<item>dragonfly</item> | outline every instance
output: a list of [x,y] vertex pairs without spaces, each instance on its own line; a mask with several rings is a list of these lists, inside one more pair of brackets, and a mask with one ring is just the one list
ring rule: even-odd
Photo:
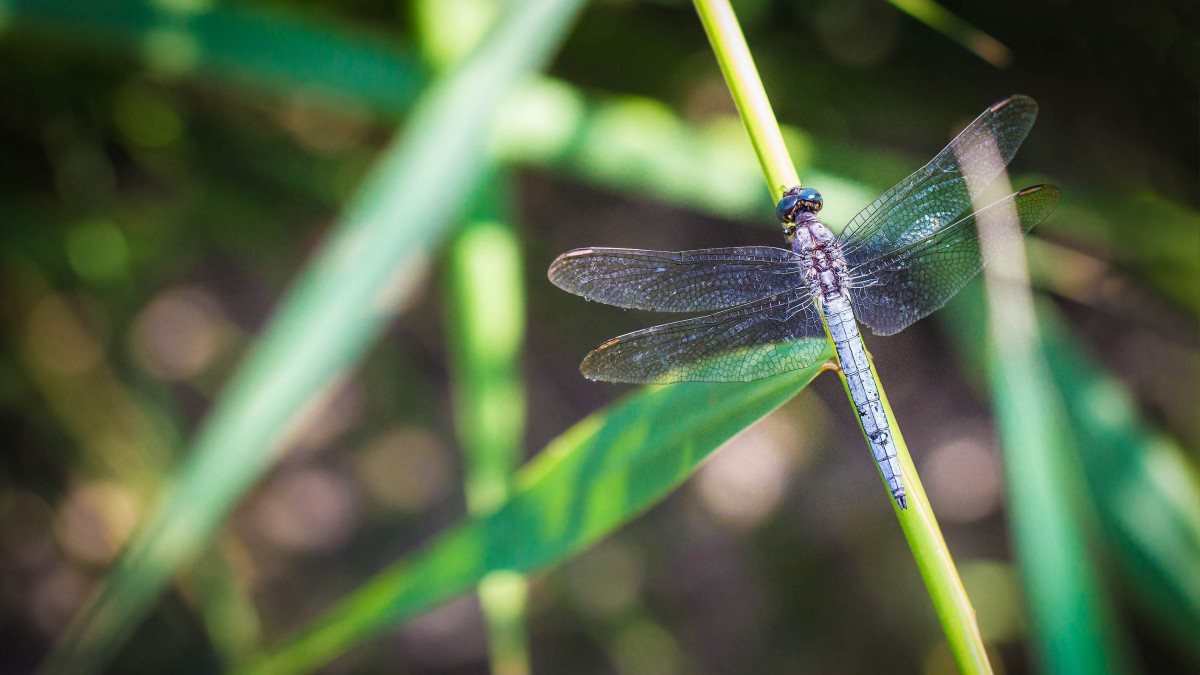
[[1034,123],[1038,106],[1029,96],[1011,96],[990,106],[929,162],[870,203],[836,235],[818,217],[824,200],[816,189],[795,187],[785,190],[775,212],[790,247],[752,246],[703,249],[679,252],[595,247],[571,249],[554,260],[547,273],[552,284],[584,298],[620,307],[664,312],[709,313],[628,333],[601,343],[582,360],[581,373],[589,379],[625,383],[664,384],[686,381],[725,382],[755,380],[814,365],[832,340],[855,409],[876,463],[899,509],[907,509],[906,492],[894,440],[859,329],[861,323],[878,335],[892,335],[945,306],[987,263],[991,247],[981,245],[979,226],[998,214],[1014,214],[1026,233],[1055,209],[1061,194],[1052,184],[1027,187],[976,210],[972,199],[1000,178]]

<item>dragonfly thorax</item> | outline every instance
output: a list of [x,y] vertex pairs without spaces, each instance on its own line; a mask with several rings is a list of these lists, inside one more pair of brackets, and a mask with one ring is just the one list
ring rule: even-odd
[[847,263],[836,237],[828,227],[817,218],[815,213],[808,211],[800,211],[797,216],[790,238],[792,249],[801,257],[810,291],[817,298],[827,299],[834,295],[846,292],[849,279]]

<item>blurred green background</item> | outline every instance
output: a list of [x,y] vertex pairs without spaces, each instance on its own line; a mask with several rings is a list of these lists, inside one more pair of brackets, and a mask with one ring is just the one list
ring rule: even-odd
[[[311,625],[349,626],[326,613],[397,560],[414,561],[403,588],[430,596],[363,610],[334,649],[298,652],[291,668],[333,672],[488,673],[488,640],[526,642],[535,673],[953,672],[954,665],[838,380],[808,373],[751,388],[656,390],[608,407],[634,389],[585,381],[576,370],[583,353],[603,340],[662,318],[586,303],[549,285],[544,271],[557,253],[586,244],[674,250],[725,245],[781,245],[771,199],[690,2],[603,0],[541,16],[480,0],[286,2],[0,0],[0,431],[0,650],[7,672],[34,672],[99,587],[113,607],[148,607],[121,614],[111,640],[59,642],[60,661],[129,673],[213,673],[251,664]],[[1063,205],[1027,239],[1050,381],[1066,427],[1028,430],[1061,448],[1079,487],[1066,487],[1115,637],[1125,670],[1200,671],[1200,511],[1195,476],[1200,426],[1200,13],[1194,3],[1039,2],[926,4],[909,0],[749,0],[734,3],[804,182],[823,191],[829,223],[838,224],[928,159],[989,103],[1016,92],[1038,99],[1041,117],[1011,168],[1016,186],[1052,181],[1063,189]],[[1022,429],[989,383],[978,288],[894,338],[866,338],[975,607],[997,673],[1039,672],[1051,663],[1035,645],[1053,643],[1028,616],[1025,580],[1038,573],[1036,543],[1017,564],[1004,481],[1023,480],[1000,451]],[[549,569],[531,575],[525,600],[518,577],[495,585],[514,622],[459,593],[488,571]],[[589,515],[557,540],[542,526],[586,500]],[[648,511],[715,446],[785,400]],[[175,580],[160,594],[139,566],[161,559],[160,573]],[[476,526],[483,549],[455,548],[453,534]],[[514,479],[510,471],[550,445],[557,453]],[[145,544],[116,557],[141,524]]]

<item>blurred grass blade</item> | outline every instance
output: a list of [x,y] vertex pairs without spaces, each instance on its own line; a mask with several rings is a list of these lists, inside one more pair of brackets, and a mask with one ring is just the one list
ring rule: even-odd
[[[1125,386],[1102,370],[1048,302],[1037,306],[1040,333],[1054,387],[1061,396],[1076,443],[1070,448],[1078,453],[1070,459],[1086,481],[1087,493],[1082,495],[1098,517],[1098,540],[1090,546],[1120,564],[1121,580],[1138,609],[1200,667],[1200,646],[1195,639],[1195,627],[1200,624],[1200,482],[1181,449],[1146,424]],[[946,312],[965,363],[981,363],[982,303],[965,298]],[[977,297],[977,288],[965,293]]]
[[186,593],[195,597],[195,602],[204,621],[208,636],[223,662],[228,664],[244,662],[248,655],[262,648],[262,626],[246,579],[239,575],[234,563],[239,557],[230,554],[229,541],[218,540],[216,545],[201,554],[181,583]]
[[[525,326],[525,290],[523,282],[521,246],[511,223],[511,183],[498,173],[484,185],[485,194],[471,200],[475,208],[449,249],[447,261],[451,386],[454,395],[455,425],[465,458],[464,479],[468,513],[475,517],[488,515],[509,497],[514,470],[521,462],[526,410],[524,384],[519,373]],[[498,571],[488,574],[479,582],[478,595],[487,635],[490,667],[494,675],[529,675],[531,669],[525,624],[527,582],[519,573]],[[466,56],[492,26],[500,8],[497,0],[422,0],[413,6],[420,42],[427,60],[442,69]]]
[[[480,518],[495,511],[509,496],[514,471],[520,462],[526,412],[524,387],[519,370],[525,326],[525,292],[523,283],[521,247],[509,219],[509,183],[498,178],[489,181],[485,195],[472,201],[478,206],[449,247],[448,274],[452,382],[457,433],[465,455],[465,490],[469,514]],[[496,571],[484,577],[479,586],[480,602],[487,628],[492,673],[520,675],[530,672],[524,613],[526,585],[520,574]]]
[[1003,449],[1007,495],[1015,550],[1023,575],[1032,622],[1033,638],[1043,673],[1124,673],[1117,651],[1121,648],[1113,625],[1113,614],[1088,547],[1087,534],[1094,527],[1084,512],[1076,445],[1061,397],[1050,377],[1049,367],[1035,339],[1020,346],[1011,344],[1013,338],[1000,335],[993,339],[1011,343],[1005,346],[989,343],[987,358],[989,377]]
[[1061,395],[1053,383],[1038,331],[1019,215],[1010,201],[1005,208],[981,208],[999,196],[1013,192],[1006,175],[984,186],[970,180],[988,165],[1002,161],[995,151],[960,155],[976,214],[980,250],[988,253],[983,275],[988,310],[986,363],[1003,449],[1012,536],[1027,595],[1035,650],[1044,673],[1127,673],[1123,637],[1115,625],[1114,613],[1088,548],[1087,534],[1096,524],[1083,496],[1083,479],[1077,463],[1077,447]]
[[142,58],[151,69],[170,75],[213,75],[225,80],[281,92],[301,90],[351,98],[383,111],[395,113],[411,106],[420,92],[423,77],[411,57],[378,36],[334,28],[279,10],[227,3],[132,0],[8,0],[0,5],[0,25],[9,30],[44,30],[59,40],[96,44],[106,54],[125,54]]
[[91,672],[103,668],[131,633],[177,568],[197,555],[231,507],[268,467],[289,432],[301,427],[304,412],[313,410],[376,336],[448,229],[489,162],[484,148],[491,120],[492,102],[503,97],[513,85],[543,64],[561,39],[581,2],[573,0],[535,0],[513,4],[484,43],[462,66],[437,83],[418,105],[405,135],[382,157],[330,240],[294,286],[268,330],[215,407],[172,488],[132,542],[98,592],[74,622],[45,665],[45,672]]
[[1196,627],[1200,625],[1200,488],[1194,467],[1189,465],[1181,449],[1146,425],[1138,416],[1135,404],[1122,384],[1099,369],[1048,306],[1039,313],[1047,359],[1056,385],[1063,394],[1072,427],[1086,453],[1076,464],[1082,467],[1100,520],[1102,538],[1122,565],[1126,583],[1134,587],[1132,594],[1149,620],[1166,630],[1193,659],[1193,665],[1200,671],[1200,646],[1195,639]]
[[312,670],[380,631],[466,592],[487,574],[497,571],[530,572],[566,559],[636,517],[686,479],[714,449],[792,397],[821,370],[817,364],[807,369],[744,384],[710,384],[692,383],[646,388],[587,418],[568,430],[518,473],[515,491],[508,501],[492,514],[471,520],[439,536],[424,551],[385,570],[298,637],[260,660],[247,672],[281,674]]
[[888,0],[897,8],[949,38],[988,63],[998,68],[1006,68],[1012,60],[1012,53],[1005,45],[932,0]]

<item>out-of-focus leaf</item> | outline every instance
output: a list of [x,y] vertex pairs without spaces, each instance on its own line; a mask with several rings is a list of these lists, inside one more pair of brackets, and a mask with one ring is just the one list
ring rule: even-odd
[[382,111],[396,113],[412,105],[420,91],[423,78],[411,57],[379,37],[324,25],[281,11],[229,3],[132,0],[8,0],[3,7],[4,28],[42,30],[61,40],[68,35],[73,41],[97,45],[107,53],[142,57],[151,68],[172,75],[202,74],[279,92],[302,91],[351,98]]
[[1200,646],[1194,638],[1196,626],[1200,625],[1200,488],[1194,467],[1190,466],[1180,448],[1141,420],[1136,405],[1123,385],[1102,371],[1073,336],[1050,306],[1044,305],[1039,313],[1047,359],[1055,382],[1064,398],[1070,423],[1083,451],[1077,465],[1082,466],[1100,520],[1102,540],[1122,564],[1127,586],[1151,620],[1171,632],[1180,647],[1189,651],[1200,669]]
[[510,499],[489,516],[471,520],[439,536],[425,550],[386,569],[297,638],[253,664],[248,672],[277,674],[306,671],[324,663],[384,629],[467,591],[487,573],[502,570],[529,572],[554,564],[581,550],[631,520],[687,478],[714,449],[795,395],[821,370],[817,364],[807,369],[748,383],[728,384],[689,383],[647,388],[583,420],[563,434],[518,473],[517,486]]
[[424,261],[439,244],[489,163],[484,147],[493,110],[478,101],[496,99],[545,62],[560,41],[581,3],[568,0],[536,0],[512,5],[480,48],[459,68],[433,86],[417,107],[407,132],[381,159],[336,231],[290,293],[265,334],[216,405],[173,485],[89,604],[84,608],[44,667],[45,673],[90,672],[104,667],[132,631],[178,567],[193,558],[210,537],[231,507],[271,464],[275,451],[363,353],[425,267]]
[[[1068,463],[1086,481],[1085,508],[1099,516],[1091,548],[1118,562],[1123,587],[1136,600],[1135,604],[1200,665],[1200,647],[1194,639],[1196,625],[1200,625],[1200,482],[1181,449],[1144,422],[1126,388],[1088,356],[1086,347],[1072,334],[1052,306],[1044,302],[1038,306],[1040,333],[1051,383],[1061,397],[1077,454]],[[946,314],[965,364],[981,364],[982,316],[981,303],[974,297],[953,304]]]
[[[1085,195],[1072,201],[1055,220],[1056,231],[1086,247],[1101,249],[1107,258],[1124,267],[1159,293],[1194,314],[1200,314],[1200,221],[1200,215],[1194,209],[1170,201],[1147,191],[1131,193]],[[1153,236],[1146,236],[1144,232],[1154,232]]]
[[1012,53],[1007,46],[972,25],[961,17],[932,0],[888,0],[891,4],[918,20],[943,34],[990,64],[999,68],[1007,67],[1012,59]]
[[[519,370],[525,330],[525,292],[522,275],[521,246],[509,218],[509,182],[493,178],[483,198],[474,200],[476,208],[449,248],[449,314],[451,318],[452,368],[456,427],[465,458],[464,481],[469,514],[480,516],[490,513],[508,498],[515,471],[521,460],[526,413],[524,384]],[[530,671],[524,624],[525,580],[518,574],[498,573],[484,576],[479,587],[481,606],[488,627],[490,660],[494,672],[516,675]]]
[[[1006,213],[992,209],[977,213],[980,247],[990,255],[982,276],[987,308],[983,357],[1001,443],[1010,526],[1017,562],[1022,574],[1036,660],[1045,672],[1079,674],[1128,672],[1127,637],[1122,633],[1090,545],[1096,524],[1078,463],[1080,444],[1068,419],[1064,397],[1052,379],[1034,307],[1022,234],[1015,208]],[[972,190],[972,199],[976,207],[1012,190],[1005,177],[985,190]],[[977,158],[963,159],[968,182]]]

